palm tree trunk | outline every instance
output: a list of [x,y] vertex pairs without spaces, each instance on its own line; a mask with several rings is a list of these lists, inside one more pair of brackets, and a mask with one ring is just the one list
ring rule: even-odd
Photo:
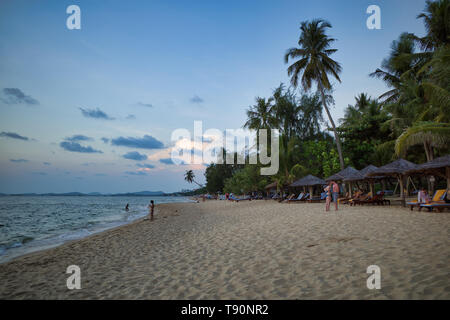
[[[424,147],[426,155],[427,160],[428,162],[433,160],[434,159],[432,146],[430,145],[432,144],[427,141],[424,141]],[[431,195],[434,191],[434,181],[433,183],[434,177],[430,176],[427,178],[428,184],[428,191]]]
[[324,90],[322,85],[319,82],[319,89],[321,94],[322,102],[323,105],[328,117],[332,127],[334,134],[336,142],[339,158],[341,170],[343,170],[345,167],[342,151],[341,143],[335,124],[333,119],[327,106],[326,101]]

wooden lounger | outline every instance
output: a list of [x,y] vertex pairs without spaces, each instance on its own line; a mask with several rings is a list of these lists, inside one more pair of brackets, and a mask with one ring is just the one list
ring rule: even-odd
[[430,203],[428,204],[420,204],[419,210],[420,212],[422,208],[427,208],[431,213],[435,208],[437,212],[442,212],[445,208],[450,209],[450,203]]
[[[431,203],[439,203],[439,201],[443,200],[445,196],[446,192],[446,190],[444,189],[439,189],[441,190],[436,190],[431,201]],[[421,203],[420,203],[416,200],[405,203],[409,206],[410,206],[410,210],[413,211],[414,206],[415,207],[419,208],[419,211],[421,211]]]

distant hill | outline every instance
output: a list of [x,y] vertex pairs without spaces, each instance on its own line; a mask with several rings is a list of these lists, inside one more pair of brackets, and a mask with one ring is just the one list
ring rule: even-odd
[[163,196],[167,195],[164,192],[160,191],[142,191],[138,192],[123,193],[109,194],[103,194],[98,192],[84,193],[77,192],[59,193],[46,193],[40,194],[34,193],[12,194],[8,194],[0,193],[0,196],[8,196],[6,195],[15,196]]
[[115,194],[110,194],[113,196],[164,196],[165,194],[164,192],[160,191],[142,191],[140,192],[125,193]]

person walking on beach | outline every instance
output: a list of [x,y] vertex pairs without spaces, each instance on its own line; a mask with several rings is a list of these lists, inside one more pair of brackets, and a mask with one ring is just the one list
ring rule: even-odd
[[338,203],[339,189],[339,185],[334,181],[331,182],[332,190],[332,195],[333,201],[335,205],[335,211],[339,210],[338,209]]
[[324,190],[326,193],[326,211],[328,211],[330,210],[331,196],[331,181],[324,189]]
[[149,208],[150,220],[153,220],[154,210],[154,202],[155,201],[151,200],[149,205],[148,208]]

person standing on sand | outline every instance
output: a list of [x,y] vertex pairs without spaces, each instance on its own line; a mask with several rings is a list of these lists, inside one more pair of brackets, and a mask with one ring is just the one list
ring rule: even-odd
[[326,193],[326,211],[328,211],[330,210],[331,196],[331,181],[324,189],[324,190]]
[[339,185],[334,181],[331,182],[332,190],[332,195],[333,201],[335,205],[335,211],[338,211],[338,203],[339,189]]
[[148,208],[149,208],[150,220],[153,220],[154,210],[154,202],[155,201],[151,200],[149,205]]

